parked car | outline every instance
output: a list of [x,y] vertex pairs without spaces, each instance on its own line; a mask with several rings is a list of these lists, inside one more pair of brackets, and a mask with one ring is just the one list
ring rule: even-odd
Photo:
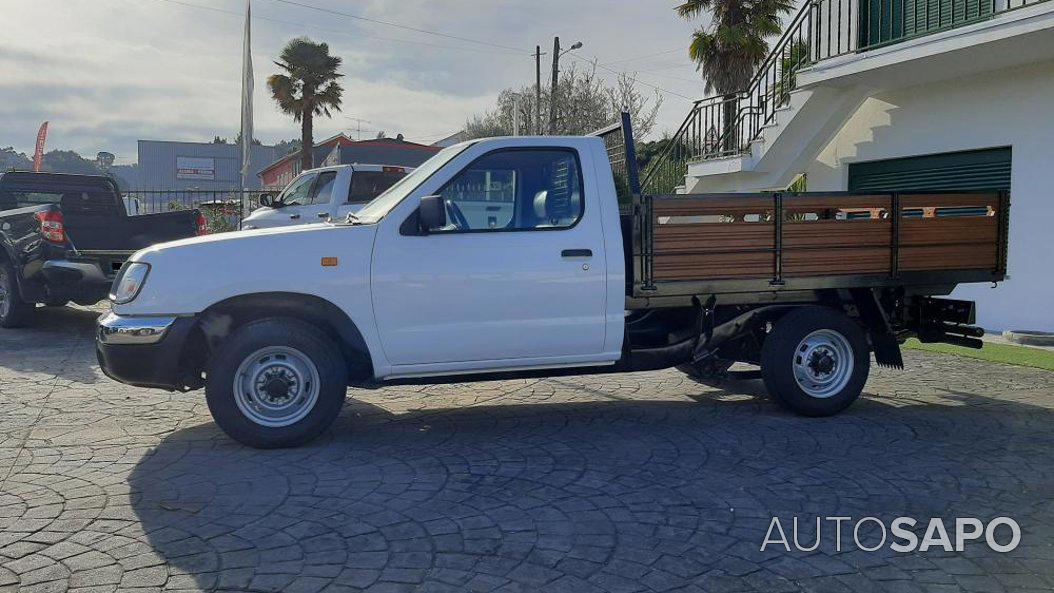
[[353,213],[406,176],[413,169],[399,166],[351,164],[309,170],[298,176],[277,196],[271,197],[266,194],[261,198],[261,206],[242,221],[242,229],[270,228],[315,223],[346,218],[348,214]]
[[0,327],[14,327],[26,322],[35,305],[61,306],[71,301],[84,305],[94,304],[106,298],[116,273],[125,260],[135,251],[160,242],[195,236],[205,231],[204,220],[197,210],[131,216],[114,180],[105,176],[18,172],[0,174]]
[[[995,282],[1004,279],[1008,201],[1006,194],[764,194],[673,196],[641,196],[634,172],[615,181],[604,140],[596,137],[517,137],[476,140],[446,148],[347,220],[295,228],[238,232],[165,244],[136,253],[115,282],[113,311],[100,320],[97,349],[103,371],[113,379],[134,385],[173,390],[202,388],[215,422],[233,438],[254,447],[294,446],[309,441],[330,426],[345,400],[346,387],[678,368],[699,379],[722,373],[735,361],[756,364],[770,394],[789,410],[814,417],[838,413],[859,397],[869,372],[871,351],[879,364],[903,367],[899,343],[908,337],[978,346],[973,303],[940,298],[962,282]],[[902,210],[930,206],[954,208],[983,206],[974,217],[904,218]],[[618,188],[630,188],[632,211],[620,216]],[[846,210],[881,210],[879,216],[848,217]]]

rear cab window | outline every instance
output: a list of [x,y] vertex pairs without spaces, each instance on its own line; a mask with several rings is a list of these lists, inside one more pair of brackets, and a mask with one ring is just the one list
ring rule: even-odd
[[346,204],[362,204],[371,201],[407,175],[406,169],[399,167],[385,167],[383,171],[353,171]]
[[111,192],[93,188],[86,190],[65,189],[23,190],[13,188],[0,192],[0,206],[4,209],[13,209],[50,204],[59,205],[65,214],[102,214],[111,215],[120,213],[116,196]]

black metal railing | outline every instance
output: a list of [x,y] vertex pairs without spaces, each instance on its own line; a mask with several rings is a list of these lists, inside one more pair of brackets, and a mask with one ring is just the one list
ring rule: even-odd
[[741,92],[709,97],[696,102],[664,152],[651,161],[641,178],[644,192],[654,194],[671,194],[684,184],[687,164],[694,161],[740,155],[748,151],[765,126],[773,122],[779,109],[787,105],[797,84],[797,74],[801,69],[824,60],[983,20],[999,13],[1047,1],[1043,0],[812,0],[803,5],[793,18],[758,69],[745,90]]
[[131,215],[146,214],[198,209],[205,218],[210,233],[237,230],[242,220],[259,206],[260,196],[265,193],[273,193],[265,190],[130,190],[124,194],[127,209]]

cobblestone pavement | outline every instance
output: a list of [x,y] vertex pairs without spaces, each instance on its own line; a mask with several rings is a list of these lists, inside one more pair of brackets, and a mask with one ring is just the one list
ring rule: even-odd
[[[787,415],[759,395],[754,383],[721,389],[690,382],[676,371],[349,392],[348,405],[333,431],[312,446],[284,451],[247,450],[225,438],[211,422],[201,395],[141,390],[113,383],[97,370],[90,338],[95,314],[80,308],[44,311],[36,329],[0,333],[0,589],[24,591],[205,590],[244,591],[763,591],[1025,591],[1054,589],[1054,373],[907,351],[907,372],[875,369],[863,400],[835,419],[807,419]],[[961,553],[932,549],[924,553],[860,552],[846,533],[839,552],[825,523],[820,548],[812,552],[758,551],[773,516],[803,518],[802,545],[813,539],[804,524],[819,516],[877,517],[1014,517],[1024,532],[1017,550],[999,555],[974,542]],[[866,546],[878,541],[873,523],[860,532]]]

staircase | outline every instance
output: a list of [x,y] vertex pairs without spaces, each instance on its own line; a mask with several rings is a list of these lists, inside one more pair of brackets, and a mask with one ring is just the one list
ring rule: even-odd
[[[697,100],[665,150],[645,167],[641,183],[644,193],[659,194],[779,190],[787,188],[876,89],[864,78],[836,82],[822,74],[866,58],[878,70],[891,52],[927,39],[946,37],[955,29],[972,30],[997,25],[996,16],[1023,23],[1030,10],[1047,0],[807,0],[791,21],[743,92]],[[929,80],[935,80],[934,71],[950,76],[970,63],[987,61],[990,69],[998,68],[991,51],[978,46],[973,54],[962,51],[944,67],[930,68]],[[926,70],[908,67],[890,75],[896,84],[906,85]],[[997,57],[1011,67],[1016,52],[1011,51]]]
[[[746,191],[769,188],[766,184],[786,187],[796,174],[783,171],[789,163],[774,163],[776,155],[805,155],[799,140],[791,142],[789,129],[807,127],[816,132],[805,136],[819,137],[829,127],[843,124],[863,99],[853,92],[832,90],[810,91],[798,89],[797,73],[819,61],[855,51],[858,35],[852,10],[858,0],[817,0],[805,3],[791,21],[744,91],[735,94],[709,97],[696,102],[666,150],[650,163],[642,178],[643,191],[654,194],[692,193],[703,177],[707,178],[706,191]],[[807,111],[813,112],[812,117],[798,118]],[[745,186],[740,183],[750,176],[754,178]],[[833,110],[831,100],[840,107]]]

